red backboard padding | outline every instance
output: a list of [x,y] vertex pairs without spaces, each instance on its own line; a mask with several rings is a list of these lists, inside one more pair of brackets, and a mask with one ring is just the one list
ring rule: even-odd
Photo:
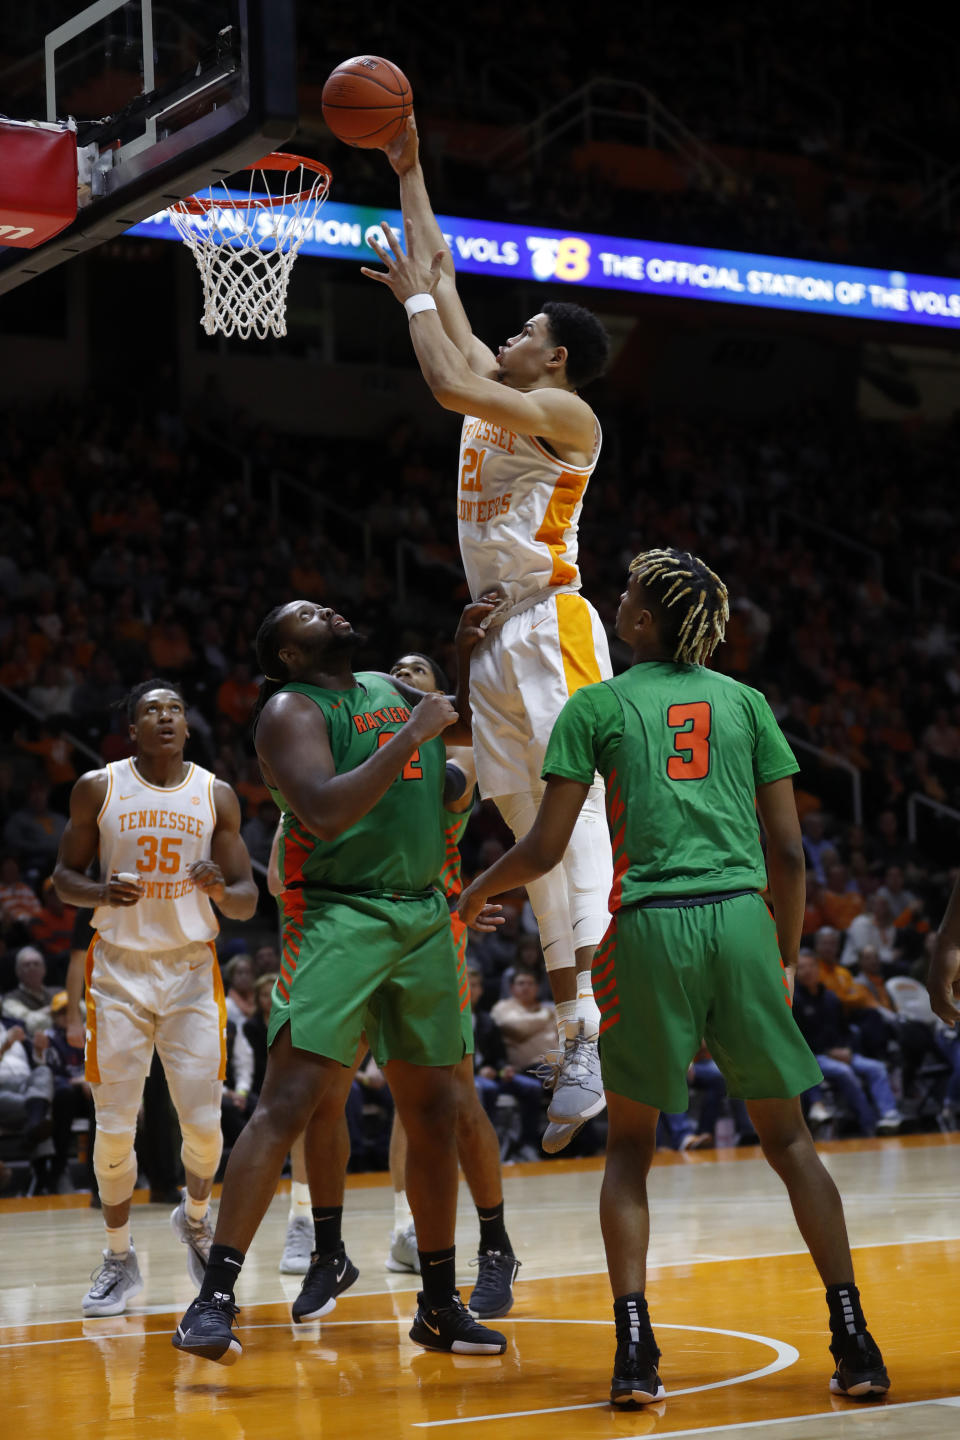
[[0,120],[0,246],[34,248],[57,234],[77,217],[77,146],[73,131],[42,129]]

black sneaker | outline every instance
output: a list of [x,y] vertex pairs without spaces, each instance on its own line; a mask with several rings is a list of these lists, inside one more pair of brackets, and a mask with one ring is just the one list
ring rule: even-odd
[[836,1363],[836,1369],[830,1381],[830,1391],[857,1399],[866,1399],[884,1394],[890,1388],[890,1381],[880,1352],[868,1331],[857,1335],[846,1335],[831,1343],[830,1348]]
[[654,1343],[618,1342],[610,1395],[611,1403],[626,1408],[652,1403],[665,1397],[665,1392],[657,1367],[660,1354]]
[[231,1365],[238,1360],[242,1352],[242,1346],[233,1332],[234,1321],[239,1311],[235,1303],[226,1294],[219,1294],[210,1300],[196,1299],[190,1305],[172,1338],[172,1343],[175,1348],[224,1365]]
[[342,1244],[338,1250],[324,1257],[313,1254],[309,1268],[303,1280],[300,1292],[292,1305],[292,1318],[295,1323],[304,1323],[321,1318],[335,1308],[337,1297],[356,1282],[360,1273],[349,1259]]
[[487,1355],[504,1353],[506,1349],[506,1338],[503,1334],[479,1325],[462,1302],[455,1290],[449,1304],[439,1309],[428,1308],[423,1293],[417,1294],[418,1308],[409,1334],[411,1339],[426,1349],[463,1354]]
[[469,1301],[469,1312],[480,1320],[497,1318],[505,1315],[512,1309],[514,1302],[512,1288],[520,1263],[512,1253],[489,1250],[479,1254],[476,1261],[478,1268],[477,1280]]

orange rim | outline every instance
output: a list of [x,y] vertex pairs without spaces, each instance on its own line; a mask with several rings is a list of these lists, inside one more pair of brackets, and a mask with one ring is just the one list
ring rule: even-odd
[[[319,188],[315,182],[306,188],[292,194],[277,197],[261,196],[236,199],[232,197],[215,198],[208,196],[193,195],[175,202],[169,209],[185,214],[197,215],[204,214],[215,208],[220,209],[277,208],[316,197]],[[333,177],[327,166],[311,158],[279,152],[273,152],[242,169],[249,171],[270,170],[289,172],[299,168],[312,172],[322,179],[324,193],[328,190]]]

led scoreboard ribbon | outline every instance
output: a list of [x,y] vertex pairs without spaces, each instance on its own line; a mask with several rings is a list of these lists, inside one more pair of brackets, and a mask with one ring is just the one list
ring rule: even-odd
[[[519,225],[437,216],[460,271],[516,279],[613,289],[746,305],[928,325],[960,327],[960,280],[851,266]],[[372,262],[366,239],[370,234],[384,243],[379,224],[385,221],[402,233],[400,212],[328,202],[309,226],[300,254]],[[178,239],[166,210],[132,227],[128,234]],[[264,211],[261,220],[264,247],[270,247],[270,228],[279,212]]]

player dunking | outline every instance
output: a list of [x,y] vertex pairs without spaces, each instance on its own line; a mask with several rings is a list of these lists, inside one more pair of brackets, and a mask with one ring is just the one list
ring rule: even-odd
[[[154,678],[132,689],[126,703],[135,756],[84,774],[75,784],[53,881],[62,900],[80,907],[94,907],[94,938],[86,957],[86,1078],[92,1085],[96,1116],[94,1163],[108,1240],[102,1264],[81,1304],[86,1316],[119,1315],[144,1287],[130,1235],[129,1209],[137,1173],[134,1145],[137,1114],[155,1047],[162,1061],[182,1131],[186,1192],[172,1216],[173,1230],[187,1247],[188,1268],[195,1281],[202,1276],[212,1236],[206,1211],[222,1148],[220,1104],[226,1061],[226,1009],[213,940],[219,929],[213,905],[230,918],[247,919],[256,911],[257,893],[246,848],[239,832],[240,808],[231,787],[183,758],[188,731],[182,694],[176,684]],[[78,966],[71,959],[69,1034],[79,1044],[83,1037]],[[99,853],[101,881],[84,873]]]
[[[232,1152],[226,1173],[214,1240],[199,1296],[187,1310],[172,1341],[177,1348],[229,1365],[242,1349],[233,1333],[234,1289],[249,1246],[274,1193],[284,1159],[294,1138],[310,1125],[339,1127],[361,1033],[380,1059],[407,1131],[410,1154],[409,1187],[417,1231],[423,1287],[410,1336],[424,1348],[475,1354],[502,1354],[505,1336],[476,1324],[456,1291],[454,1238],[457,1183],[454,1069],[465,1053],[448,905],[436,884],[445,856],[440,806],[447,772],[442,732],[457,722],[457,712],[443,695],[422,695],[385,675],[352,671],[352,655],[360,639],[348,622],[329,608],[299,600],[271,611],[257,633],[257,659],[267,678],[254,737],[264,779],[283,814],[279,862],[283,885],[284,954],[272,1001],[267,1068],[259,1104]],[[357,1277],[338,1242],[339,1216],[317,1233],[317,1261],[339,1252],[332,1299]]]
[[[579,687],[611,675],[606,637],[597,614],[579,592],[578,521],[587,485],[598,458],[601,436],[595,414],[576,391],[605,370],[610,342],[600,322],[580,305],[549,302],[494,354],[474,335],[457,293],[453,261],[433,213],[420,166],[413,119],[385,151],[399,178],[408,254],[404,255],[386,225],[390,253],[372,244],[387,271],[362,271],[387,286],[407,310],[414,348],[425,378],[439,404],[463,415],[457,502],[460,550],[472,598],[495,589],[503,598],[474,657],[470,692],[477,773],[482,796],[492,798],[517,839],[528,832],[542,791],[540,769],[546,737],[563,704]],[[557,1150],[604,1104],[596,1045],[599,1020],[590,987],[590,964],[605,927],[611,876],[600,785],[587,796],[562,862],[528,888],[555,1001],[564,1053],[550,1104],[545,1149]]]
[[[885,1393],[890,1381],[861,1311],[840,1196],[815,1151],[798,1096],[821,1078],[819,1068],[792,1018],[790,1000],[804,914],[804,860],[791,777],[798,767],[762,694],[703,667],[724,634],[728,610],[726,588],[702,562],[685,551],[653,550],[635,557],[617,615],[617,635],[633,649],[633,667],[616,679],[581,689],[565,706],[552,732],[544,761],[545,794],[532,832],[471,885],[460,900],[461,916],[472,924],[488,896],[522,885],[553,866],[562,854],[598,768],[605,778],[614,863],[613,918],[593,963],[595,992],[602,1012],[600,1049],[610,1126],[600,1210],[618,1339],[610,1399],[616,1404],[648,1403],[664,1395],[645,1295],[649,1220],[646,1179],[654,1153],[658,1114],[687,1108],[686,1068],[704,1036],[733,1096],[745,1099],[766,1158],[787,1187],[797,1223],[826,1287],[835,1370],[830,1389],[859,1399]],[[777,928],[759,895],[769,876]],[[755,803],[767,837],[767,868],[758,840]]]

